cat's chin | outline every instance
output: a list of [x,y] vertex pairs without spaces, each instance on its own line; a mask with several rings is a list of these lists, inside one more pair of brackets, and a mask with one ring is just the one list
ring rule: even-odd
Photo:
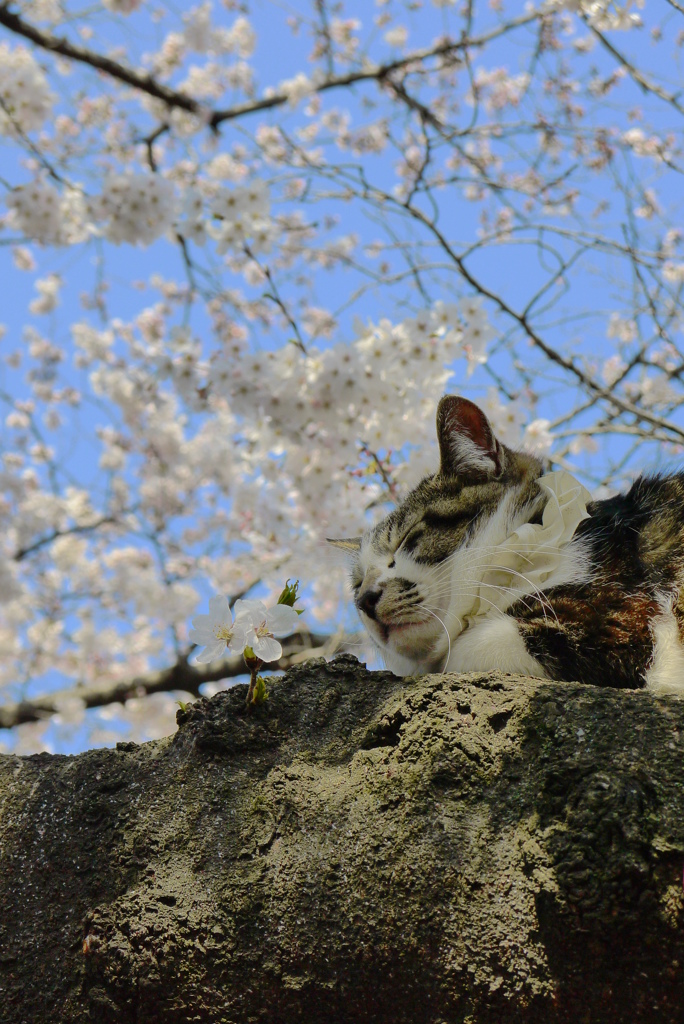
[[440,671],[440,667],[435,667],[433,660],[427,653],[422,657],[420,652],[412,649],[410,655],[401,653],[390,647],[381,647],[382,656],[387,668],[396,675],[403,677],[413,675],[421,675],[435,671]]
[[410,662],[413,666],[424,667],[431,661],[430,653],[434,648],[437,637],[432,623],[421,620],[416,622],[384,623],[374,621],[367,623],[366,627],[382,651],[388,666],[392,668],[391,662],[399,660],[402,664]]

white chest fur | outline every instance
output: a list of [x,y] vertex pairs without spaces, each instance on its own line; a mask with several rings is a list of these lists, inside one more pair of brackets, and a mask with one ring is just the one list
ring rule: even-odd
[[548,678],[547,674],[539,662],[528,652],[515,620],[506,614],[499,617],[485,618],[453,641],[445,671],[465,672],[476,671],[499,671],[522,674],[540,678]]

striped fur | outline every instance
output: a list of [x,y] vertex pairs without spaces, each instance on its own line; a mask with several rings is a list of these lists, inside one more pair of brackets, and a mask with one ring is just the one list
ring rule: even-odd
[[359,540],[334,542],[351,550],[353,588],[359,615],[391,670],[400,675],[436,671],[500,670],[617,687],[641,687],[684,694],[684,592],[684,474],[638,479],[627,494],[588,504],[589,518],[580,523],[571,542],[564,547],[557,568],[539,591],[521,579],[492,613],[465,623],[482,575],[483,557],[525,522],[540,522],[547,496],[537,482],[548,467],[529,453],[512,451],[496,439],[484,413],[467,400],[448,395],[440,401],[437,418],[441,460],[439,472],[423,480],[394,511]]

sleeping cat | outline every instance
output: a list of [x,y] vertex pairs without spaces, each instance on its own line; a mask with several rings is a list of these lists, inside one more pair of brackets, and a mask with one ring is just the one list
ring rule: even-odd
[[399,675],[441,671],[499,670],[552,679],[621,687],[641,687],[684,694],[684,579],[684,474],[638,478],[627,494],[596,502],[570,474],[555,471],[531,453],[514,451],[497,440],[483,411],[466,399],[445,395],[436,411],[441,468],[422,481],[395,510],[360,539],[331,541],[353,553],[352,584],[359,615],[390,669]]

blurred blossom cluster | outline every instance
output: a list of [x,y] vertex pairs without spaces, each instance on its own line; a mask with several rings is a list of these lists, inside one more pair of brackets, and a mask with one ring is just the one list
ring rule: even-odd
[[33,132],[41,128],[51,113],[56,97],[50,88],[47,79],[40,66],[24,45],[13,47],[4,42],[0,46],[0,133],[11,136],[17,133]]

